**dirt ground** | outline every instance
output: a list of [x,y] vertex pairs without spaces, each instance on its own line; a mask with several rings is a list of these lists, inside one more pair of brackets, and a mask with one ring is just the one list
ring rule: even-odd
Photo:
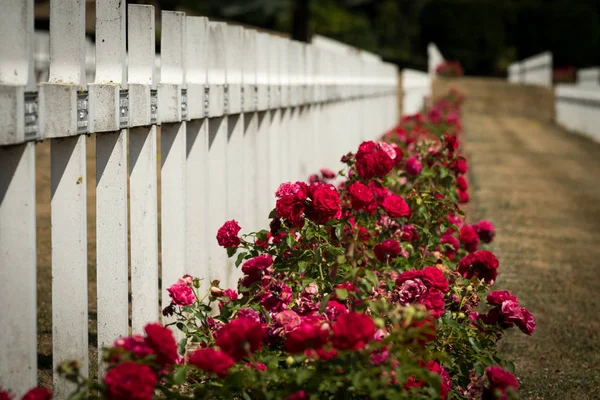
[[470,162],[471,203],[469,212],[472,221],[482,218],[494,221],[498,233],[492,248],[501,262],[496,289],[508,289],[536,316],[537,330],[530,338],[520,332],[512,332],[501,342],[501,352],[515,361],[522,399],[600,399],[600,247],[597,242],[600,235],[600,145],[561,129],[552,123],[553,92],[547,89],[515,87],[500,81],[469,78],[458,81],[441,81],[435,86],[438,93],[452,85],[466,93],[467,99],[463,115],[466,133],[465,150]]

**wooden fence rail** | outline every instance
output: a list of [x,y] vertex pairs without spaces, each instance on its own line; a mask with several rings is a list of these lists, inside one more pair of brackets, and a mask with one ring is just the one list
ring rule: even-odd
[[[304,44],[178,12],[162,11],[161,19],[160,73],[155,73],[155,10],[150,5],[128,5],[122,0],[97,1],[94,73],[90,74],[89,44],[85,38],[85,0],[51,0],[49,74],[34,74],[34,49],[43,36],[34,35],[33,0],[4,0],[0,16],[0,283],[0,385],[20,394],[37,383],[36,318],[36,286],[35,141],[51,141],[52,329],[54,367],[65,360],[78,360],[88,370],[88,302],[86,174],[86,143],[90,134],[96,137],[96,212],[98,347],[109,345],[119,336],[140,332],[147,322],[160,320],[159,309],[170,301],[164,289],[184,273],[235,284],[237,273],[215,241],[216,231],[226,219],[237,218],[246,233],[266,226],[268,212],[274,205],[274,192],[281,181],[303,180],[320,167],[338,168],[340,155],[355,149],[362,140],[374,138],[397,122],[397,68],[373,55],[330,40],[316,40],[314,44]],[[64,399],[70,386],[54,378],[55,398]]]

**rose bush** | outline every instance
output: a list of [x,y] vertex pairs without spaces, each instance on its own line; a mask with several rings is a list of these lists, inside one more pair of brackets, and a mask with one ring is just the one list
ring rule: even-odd
[[173,303],[162,312],[177,319],[172,325],[183,333],[178,345],[169,329],[155,323],[147,326],[144,334],[118,340],[104,352],[109,372],[98,382],[89,382],[79,375],[76,363],[62,366],[64,376],[78,385],[74,396],[86,397],[89,391],[107,399],[196,398],[219,399],[405,399],[433,398],[450,399],[512,399],[518,387],[513,364],[499,356],[495,346],[506,330],[515,327],[530,335],[536,324],[531,313],[506,291],[490,291],[501,268],[495,255],[484,247],[494,239],[495,229],[489,220],[467,225],[460,204],[468,202],[467,162],[459,152],[461,94],[453,90],[422,113],[404,117],[397,127],[384,135],[382,141],[361,143],[356,154],[350,153],[341,158],[346,167],[337,173],[323,169],[306,182],[282,183],[275,194],[277,199],[269,229],[242,235],[237,221],[226,221],[216,237],[244,274],[236,288],[223,288],[214,280],[207,294],[199,293],[200,279],[184,276],[167,289]]

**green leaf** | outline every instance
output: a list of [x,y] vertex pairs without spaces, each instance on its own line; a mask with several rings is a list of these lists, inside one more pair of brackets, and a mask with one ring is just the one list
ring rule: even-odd
[[273,209],[269,214],[268,218],[274,218],[278,216],[276,209]]
[[331,296],[331,294],[328,294],[328,295],[324,297],[321,303],[320,307],[319,312],[322,313],[324,312],[326,308],[328,303]]
[[515,372],[515,366],[513,362],[508,360],[506,362],[506,369],[510,372],[514,374]]
[[342,288],[340,289],[336,289],[336,297],[340,299],[340,300],[344,300],[347,299],[349,294],[347,289]]
[[302,386],[304,382],[308,381],[312,376],[312,371],[307,369],[299,369],[296,376],[296,382],[298,386]]
[[298,263],[298,270],[301,274],[302,273],[307,269],[307,265],[308,265],[306,261],[301,261],[299,262]]
[[293,235],[292,234],[288,234],[286,237],[286,243],[289,248],[292,248],[295,242],[295,239]]
[[186,368],[181,366],[177,366],[175,371],[173,375],[173,383],[176,385],[182,385],[186,380]]
[[228,247],[227,249],[227,253],[228,257],[231,257],[236,253],[237,249],[238,248],[232,247]]
[[244,260],[247,253],[243,252],[241,253],[239,253],[235,263],[236,267],[240,267],[239,266]]
[[335,229],[335,234],[337,238],[341,240],[343,235],[344,228],[343,224],[338,224]]

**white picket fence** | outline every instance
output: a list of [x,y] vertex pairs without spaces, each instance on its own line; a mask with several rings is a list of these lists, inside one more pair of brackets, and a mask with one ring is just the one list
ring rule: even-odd
[[551,87],[553,83],[553,58],[551,52],[545,52],[530,57],[512,64],[508,68],[508,81],[511,83],[520,84],[524,84]]
[[569,84],[561,84],[556,86],[555,93],[555,106],[556,122],[560,125],[569,130],[581,133],[600,143],[600,93],[599,86],[594,87]]
[[436,74],[436,70],[439,65],[443,64],[445,60],[442,54],[437,46],[433,43],[429,43],[427,48],[428,58],[428,72],[432,80]]
[[600,67],[592,67],[590,68],[579,69],[577,72],[577,85],[583,87],[596,88],[597,90],[600,85]]
[[403,100],[402,105],[402,114],[414,114],[422,110],[426,100],[432,96],[432,78],[430,74],[421,71],[410,69],[402,69],[402,94]]
[[[309,45],[177,12],[163,11],[161,17],[160,75],[155,74],[155,12],[153,6],[128,5],[127,18],[124,0],[97,1],[94,82],[88,83],[90,57],[84,34],[86,0],[51,0],[48,80],[36,86],[35,81],[46,77],[34,73],[34,48],[46,39],[34,34],[33,0],[3,0],[0,16],[0,306],[0,385],[20,394],[37,383],[36,323],[36,206],[35,141],[51,141],[52,329],[54,367],[66,360],[78,360],[88,370],[88,280],[87,271],[86,144],[89,133],[96,136],[96,211],[98,346],[109,345],[119,336],[140,332],[147,322],[160,320],[160,298],[164,307],[170,301],[164,289],[185,273],[232,285],[238,276],[215,241],[216,231],[226,219],[237,219],[245,233],[265,227],[279,182],[303,179],[321,167],[338,168],[340,155],[355,149],[362,140],[374,138],[397,123],[397,68],[374,55],[322,38]],[[70,387],[54,378],[56,399],[63,399]],[[131,280],[131,329],[129,325],[128,276]],[[159,242],[161,246],[162,290],[159,294]],[[158,198],[161,202],[159,232]]]

